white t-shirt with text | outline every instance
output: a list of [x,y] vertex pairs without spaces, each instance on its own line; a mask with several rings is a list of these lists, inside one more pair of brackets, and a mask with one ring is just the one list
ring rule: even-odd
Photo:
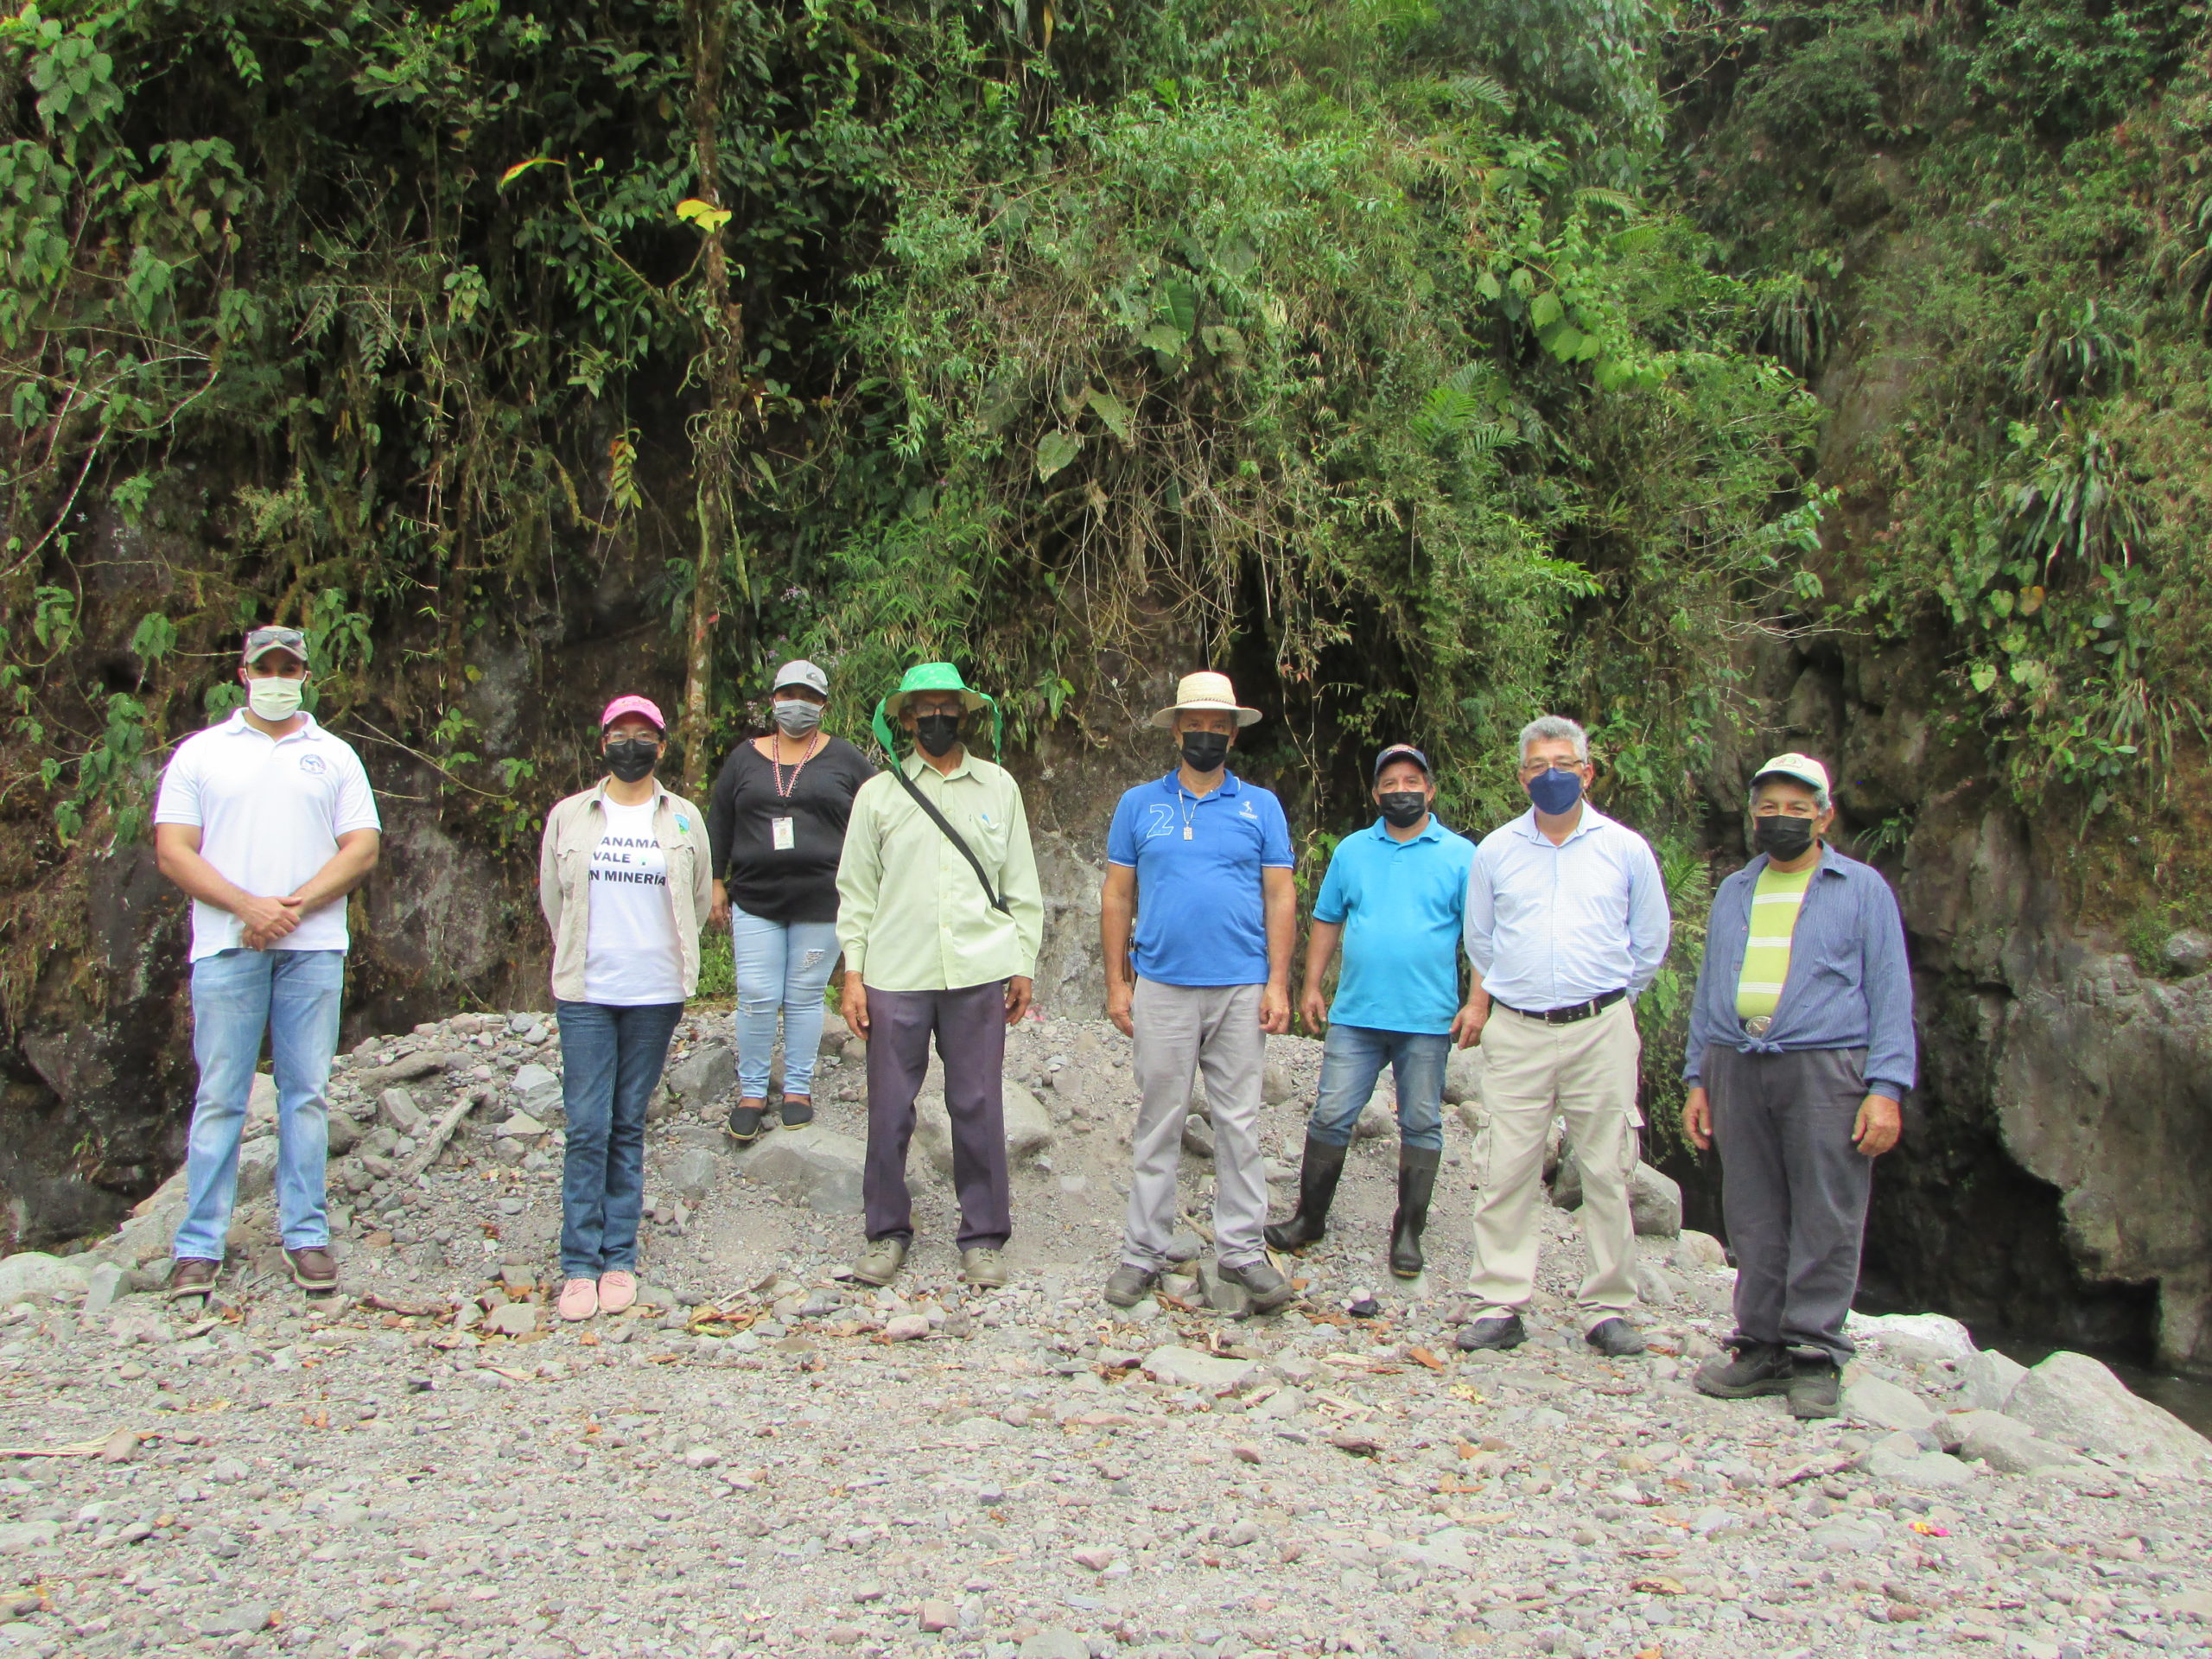
[[[336,855],[338,836],[359,830],[380,830],[379,816],[363,765],[352,747],[303,715],[298,729],[274,740],[248,723],[243,710],[181,742],[163,773],[154,821],[199,828],[201,855],[225,878],[251,895],[281,898],[297,890]],[[304,915],[295,930],[269,947],[283,950],[347,950],[346,903],[341,898]],[[217,906],[194,900],[192,962],[241,946],[245,925],[238,917]]]
[[599,804],[606,825],[590,863],[588,893],[589,920],[585,969],[585,1001],[595,1004],[620,1007],[658,1005],[684,1001],[681,955],[666,878],[666,856],[653,830],[654,802],[627,807],[603,796]]

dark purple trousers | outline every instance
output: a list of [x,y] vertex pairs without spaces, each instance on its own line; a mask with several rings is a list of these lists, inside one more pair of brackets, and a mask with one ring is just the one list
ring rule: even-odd
[[1010,1195],[1003,1118],[1002,1071],[1006,1038],[1005,981],[953,990],[893,992],[867,987],[869,1027],[867,1043],[868,1132],[863,1185],[868,1239],[913,1235],[906,1166],[932,1033],[943,1062],[945,1101],[950,1122],[955,1186],[961,1213],[958,1248],[1002,1247],[1011,1234]]

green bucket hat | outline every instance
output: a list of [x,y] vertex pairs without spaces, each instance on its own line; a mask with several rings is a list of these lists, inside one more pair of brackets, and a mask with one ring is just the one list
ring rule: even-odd
[[898,748],[890,721],[901,713],[912,693],[954,691],[961,695],[963,710],[970,712],[988,705],[992,709],[994,757],[999,753],[1002,738],[1002,714],[994,697],[967,687],[957,667],[949,662],[920,663],[908,669],[896,690],[878,703],[872,720],[873,730],[887,754],[897,757]]

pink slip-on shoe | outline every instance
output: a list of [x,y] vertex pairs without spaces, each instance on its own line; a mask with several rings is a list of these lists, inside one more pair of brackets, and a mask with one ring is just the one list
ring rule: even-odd
[[573,1322],[589,1319],[600,1310],[601,1303],[597,1283],[589,1278],[569,1279],[564,1285],[556,1305],[561,1319]]
[[629,1308],[636,1301],[638,1281],[634,1274],[622,1270],[610,1270],[601,1274],[597,1284],[597,1307],[608,1313],[619,1313]]

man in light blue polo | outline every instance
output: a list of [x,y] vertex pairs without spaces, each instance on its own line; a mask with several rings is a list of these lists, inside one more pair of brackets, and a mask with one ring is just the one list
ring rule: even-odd
[[1258,1133],[1265,1038],[1289,1026],[1288,970],[1297,912],[1291,847],[1282,807],[1271,791],[1236,777],[1225,766],[1236,732],[1262,716],[1237,703],[1228,676],[1202,671],[1182,677],[1174,705],[1154,715],[1151,724],[1174,732],[1181,764],[1164,777],[1126,791],[1112,819],[1101,906],[1108,1014],[1134,1042],[1133,1062],[1141,1096],[1123,1253],[1103,1294],[1114,1306],[1134,1306],[1160,1278],[1176,1221],[1180,1141],[1195,1070],[1203,1071],[1215,1133],[1215,1242],[1220,1277],[1243,1287],[1257,1312],[1288,1302],[1294,1288],[1268,1259],[1263,1236],[1267,1201]]
[[[1297,1210],[1287,1222],[1266,1228],[1267,1243],[1276,1249],[1300,1249],[1320,1239],[1355,1128],[1384,1064],[1393,1067],[1401,1137],[1397,1207],[1390,1233],[1389,1267],[1396,1277],[1414,1279],[1424,1267],[1421,1243],[1442,1152],[1442,1091],[1451,1043],[1463,1020],[1457,967],[1473,844],[1439,823],[1431,811],[1436,789],[1428,760],[1420,748],[1402,743],[1382,750],[1373,770],[1372,795],[1382,815],[1373,825],[1344,837],[1334,852],[1313,914],[1300,1012],[1310,1029],[1326,1029],[1320,1082],[1306,1135]],[[1333,1005],[1324,1000],[1324,976],[1341,943],[1343,962]]]

